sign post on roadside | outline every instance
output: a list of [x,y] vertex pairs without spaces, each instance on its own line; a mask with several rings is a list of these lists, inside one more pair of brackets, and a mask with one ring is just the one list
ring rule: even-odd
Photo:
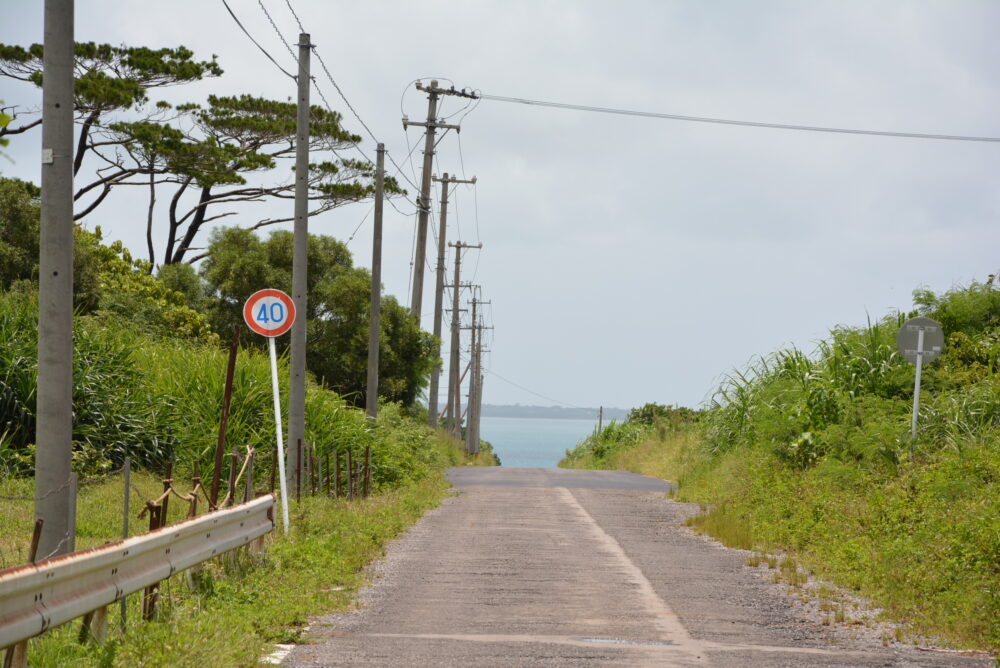
[[897,336],[897,348],[905,359],[916,366],[913,406],[911,424],[911,455],[916,441],[922,368],[924,363],[931,362],[941,355],[944,345],[944,336],[942,326],[931,318],[923,317],[915,317],[905,322],[900,329]]
[[274,339],[290,330],[296,316],[295,306],[290,296],[278,289],[263,289],[252,294],[244,305],[243,313],[244,319],[250,329],[268,339],[268,345],[272,380],[277,446],[283,528],[287,534],[289,527],[289,516],[287,502],[287,484],[286,480],[279,387]]

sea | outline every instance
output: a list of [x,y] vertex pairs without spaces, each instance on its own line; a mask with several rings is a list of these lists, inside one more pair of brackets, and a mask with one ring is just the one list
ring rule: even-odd
[[482,417],[480,424],[481,439],[490,442],[504,467],[545,468],[554,468],[565,455],[565,451],[574,447],[597,427],[597,419],[514,418],[510,417]]

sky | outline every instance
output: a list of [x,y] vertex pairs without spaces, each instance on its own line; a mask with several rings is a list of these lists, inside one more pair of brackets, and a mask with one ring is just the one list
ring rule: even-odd
[[[723,375],[759,356],[792,344],[808,352],[836,325],[861,325],[894,309],[909,311],[917,286],[943,292],[999,270],[1000,144],[800,132],[609,115],[485,100],[463,111],[466,100],[446,98],[441,113],[463,127],[438,141],[435,172],[477,178],[477,186],[455,186],[448,213],[448,240],[485,246],[463,256],[463,278],[481,286],[487,332],[485,403],[631,407],[650,402],[696,406],[709,399]],[[499,96],[715,118],[907,132],[1000,137],[999,2],[962,0],[699,1],[479,0],[460,3],[439,1],[229,0],[249,33],[288,71],[295,65],[277,33],[294,46],[299,32],[290,2],[343,94],[410,180],[419,183],[423,128],[402,129],[401,116],[424,121],[428,102],[412,83],[432,80]],[[221,0],[76,0],[76,40],[157,47],[186,45],[203,59],[215,54],[225,73],[219,78],[158,92],[153,99],[202,102],[210,94],[252,94],[283,100],[295,97],[295,84],[257,49],[229,16]],[[384,290],[409,304],[416,190],[398,176],[410,193],[385,209]],[[145,200],[120,191],[85,221],[144,256]],[[357,202],[310,220],[310,231],[348,240],[357,265],[371,266],[371,204]],[[1,0],[0,43],[21,44],[42,41],[42,1]],[[39,132],[14,137],[0,172],[38,182]],[[374,157],[374,143],[314,60],[314,81],[349,129],[365,137],[359,148]],[[27,113],[41,98],[27,85],[0,78],[0,100]],[[245,226],[281,209],[258,204],[220,222]],[[422,326],[431,330],[433,271],[426,270]],[[441,194],[435,189],[433,227]]]

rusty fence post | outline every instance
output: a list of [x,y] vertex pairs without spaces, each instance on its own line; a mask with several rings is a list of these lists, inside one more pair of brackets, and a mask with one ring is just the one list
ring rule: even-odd
[[254,471],[255,451],[251,450],[248,454],[247,473],[247,478],[245,488],[244,490],[243,503],[247,503],[254,498]]
[[210,496],[212,506],[217,507],[225,443],[227,437],[228,421],[233,391],[233,385],[235,368],[239,344],[240,330],[238,326],[233,326],[231,343],[225,381],[223,402],[218,440],[215,452],[215,466],[212,479],[212,485]]
[[[158,598],[158,582],[145,588],[143,596],[143,619],[147,621],[151,620],[155,614],[156,603]],[[149,511],[149,531],[152,532],[160,527],[160,521],[162,506],[155,505],[151,502],[147,501],[147,508]]]
[[[166,492],[171,489],[173,480],[172,478],[173,470],[173,461],[167,463],[165,477],[163,480],[163,491]],[[159,527],[166,526],[168,520],[167,509],[168,511],[169,494],[162,501],[160,521]]]
[[201,481],[198,462],[196,460],[193,467],[192,484],[192,498],[190,504],[188,515],[189,518],[194,518],[197,514],[198,492]]

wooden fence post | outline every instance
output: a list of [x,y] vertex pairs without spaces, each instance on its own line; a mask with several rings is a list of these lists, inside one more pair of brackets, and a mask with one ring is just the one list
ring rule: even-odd
[[352,462],[352,455],[350,449],[346,453],[347,498],[352,501],[354,498],[354,474]]
[[334,498],[339,498],[341,495],[341,460],[339,451],[334,451]]

